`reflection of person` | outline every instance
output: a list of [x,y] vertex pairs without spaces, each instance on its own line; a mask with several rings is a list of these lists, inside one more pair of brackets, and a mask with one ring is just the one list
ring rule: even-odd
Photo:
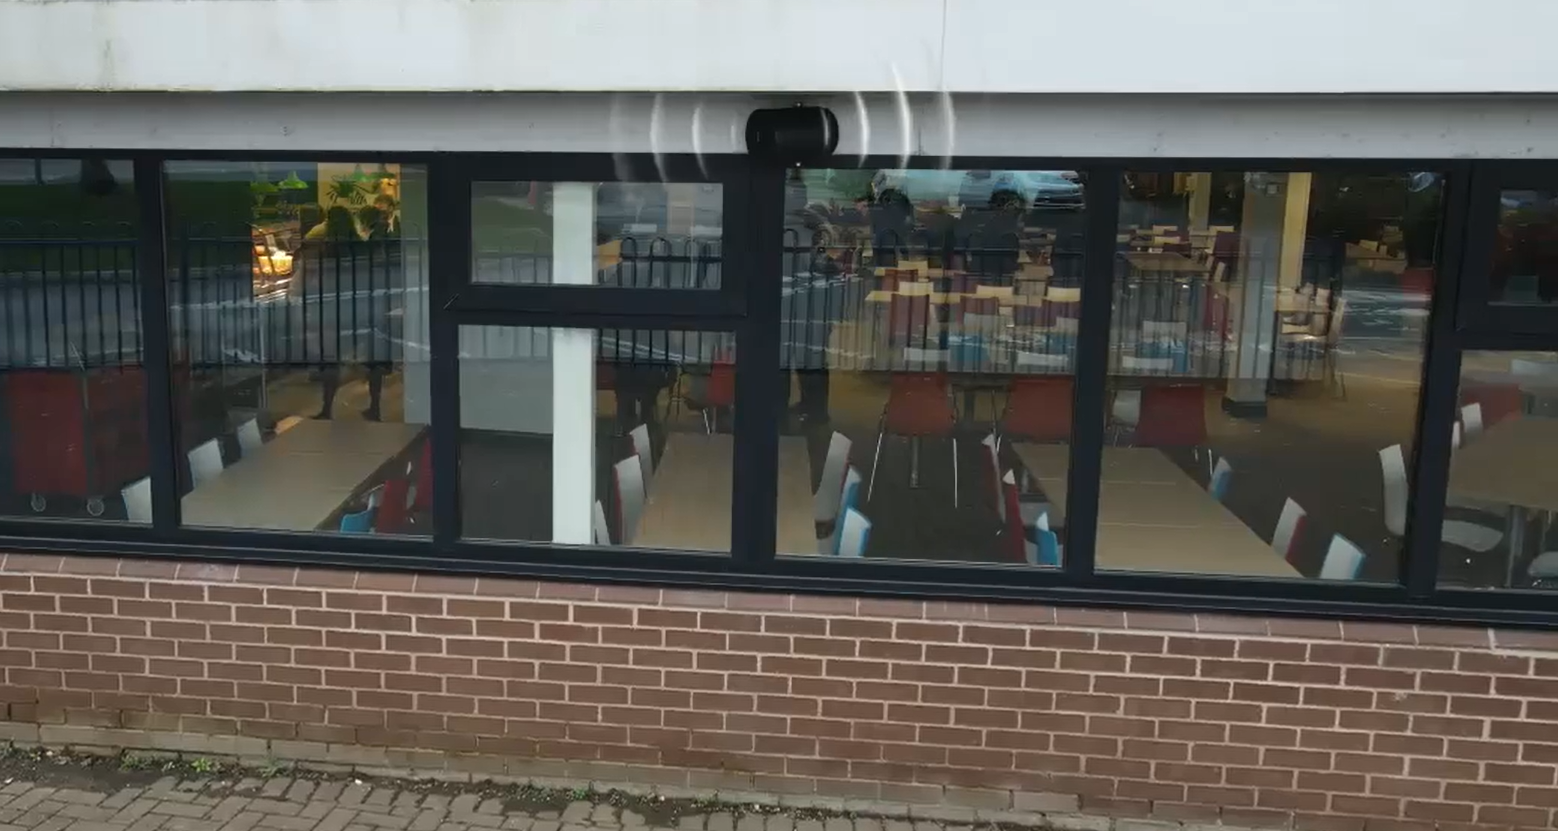
[[877,267],[896,267],[898,260],[898,251],[906,247],[914,221],[914,208],[907,196],[899,190],[889,188],[881,191],[875,204],[870,210],[874,262]]
[[668,369],[662,365],[641,363],[626,363],[614,365],[615,392],[618,426],[625,433],[641,424],[649,426],[651,432],[658,429],[656,415],[660,391],[667,383]]
[[[321,386],[322,406],[314,418],[328,420],[333,418],[335,399],[341,384],[343,367],[350,363],[361,364],[365,369],[370,402],[361,415],[369,421],[380,421],[383,380],[392,361],[388,331],[387,308],[381,311],[370,299],[365,310],[360,307],[349,311],[340,309],[340,303],[356,303],[355,292],[347,291],[340,281],[352,279],[360,236],[355,220],[348,209],[335,205],[326,211],[324,224],[330,253],[337,262],[326,268],[321,257],[314,262],[320,272],[315,276],[320,294],[321,309],[317,332],[310,333],[318,349],[319,368],[318,379]],[[337,316],[332,320],[323,315],[323,302],[335,303]],[[334,335],[336,355],[326,355],[325,338]],[[353,328],[327,332],[325,326],[334,324],[334,320]],[[323,284],[327,277],[335,281],[332,290],[326,290]]]
[[966,208],[959,225],[962,246],[968,256],[967,268],[980,274],[986,282],[1006,283],[1017,270],[1018,250],[1026,204],[1022,196],[1012,190],[1001,190],[992,195],[987,209]]

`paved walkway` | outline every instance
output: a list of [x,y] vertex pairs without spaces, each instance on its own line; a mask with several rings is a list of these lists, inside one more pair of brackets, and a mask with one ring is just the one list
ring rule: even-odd
[[976,828],[931,822],[855,817],[825,817],[813,812],[765,808],[749,813],[728,812],[707,804],[629,799],[630,807],[557,798],[555,792],[527,792],[502,798],[411,782],[401,789],[344,781],[272,778],[182,780],[167,776],[146,786],[126,786],[107,782],[59,788],[8,779],[0,790],[0,831],[334,831],[696,831],[980,831]]

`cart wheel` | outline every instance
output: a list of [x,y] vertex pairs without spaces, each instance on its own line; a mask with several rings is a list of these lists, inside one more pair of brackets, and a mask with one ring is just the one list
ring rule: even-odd
[[47,499],[41,494],[35,493],[31,495],[30,504],[33,511],[39,513],[43,512],[47,506]]
[[95,518],[103,515],[105,508],[104,500],[100,497],[91,497],[86,502],[86,508],[87,512],[90,516]]

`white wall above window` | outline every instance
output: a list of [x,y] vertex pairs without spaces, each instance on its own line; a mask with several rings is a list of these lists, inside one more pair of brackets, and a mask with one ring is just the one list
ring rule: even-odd
[[79,2],[0,2],[0,89],[252,91],[269,90],[384,91],[838,91],[1291,93],[1534,92],[1558,90],[1558,52],[1550,48],[1550,33],[1558,28],[1558,5],[1546,0],[1311,0],[1300,3],[1239,0],[541,0],[85,0]]

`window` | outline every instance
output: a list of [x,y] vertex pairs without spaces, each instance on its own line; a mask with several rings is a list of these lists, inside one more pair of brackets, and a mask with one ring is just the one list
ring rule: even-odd
[[724,332],[466,326],[460,329],[460,485],[462,532],[469,538],[728,552],[731,544],[731,516],[735,339]]
[[150,522],[149,457],[137,255],[138,211],[130,162],[97,158],[48,159],[0,157],[0,515]]
[[1478,588],[1558,588],[1558,545],[1552,532],[1552,515],[1558,511],[1558,352],[1517,352],[1469,350],[1462,357],[1456,418],[1452,427],[1452,455],[1439,558],[1441,584]]
[[168,213],[168,291],[182,520],[190,526],[345,533],[428,534],[431,518],[427,283],[426,176],[422,167],[389,163],[188,161],[166,165]]
[[1505,189],[1500,191],[1498,220],[1489,283],[1490,302],[1501,305],[1552,306],[1558,303],[1558,189]]
[[[623,288],[719,289],[721,282],[721,246],[723,219],[723,189],[719,183],[606,182],[602,183],[511,181],[475,181],[472,186],[473,282],[512,285],[537,285],[583,282],[594,285]],[[581,274],[557,271],[568,266],[555,256],[554,246],[569,239],[571,224],[582,218],[592,227],[594,267]]]
[[1197,172],[1128,172],[1122,186],[1108,363],[1108,446],[1104,446],[1096,555],[1098,569],[1394,582],[1397,578],[1406,522],[1427,310],[1435,279],[1439,182],[1434,175],[1236,171]]
[[29,151],[0,158],[0,537],[22,549],[131,543],[143,550],[301,551],[395,566],[783,588],[822,584],[842,591],[921,592],[1217,606],[1268,602],[1310,612],[1339,601],[1488,619],[1548,618],[1558,563],[1551,523],[1558,367],[1544,229],[1558,214],[1558,179],[1545,164],[1454,160],[1189,163],[976,158],[938,168],[872,156],[859,166],[775,169],[742,156],[465,153],[182,158],[147,151],[127,162]]
[[785,191],[780,348],[784,435],[780,439],[777,548],[781,553],[1060,565],[1082,275],[1082,223],[1085,187],[1081,175],[1067,170],[793,170]]

